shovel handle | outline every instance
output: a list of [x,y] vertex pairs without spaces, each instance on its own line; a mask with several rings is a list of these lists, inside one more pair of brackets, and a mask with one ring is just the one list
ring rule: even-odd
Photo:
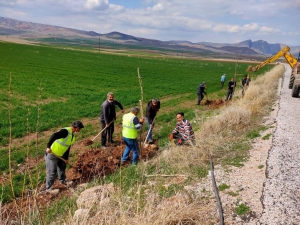
[[[100,131],[92,140],[93,142],[104,130],[108,127],[106,127]],[[109,126],[112,122],[113,124],[114,119],[107,125]],[[115,117],[117,118],[120,114],[119,114]]]
[[63,158],[52,152],[50,153],[52,154],[64,162],[72,167],[74,166],[72,165],[68,162],[68,161]]

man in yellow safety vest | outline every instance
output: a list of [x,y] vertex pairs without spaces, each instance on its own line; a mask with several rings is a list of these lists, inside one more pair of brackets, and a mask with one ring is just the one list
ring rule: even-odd
[[144,118],[139,119],[138,120],[137,115],[140,110],[139,107],[136,106],[131,109],[131,112],[124,115],[123,116],[122,125],[123,127],[122,132],[123,140],[126,145],[122,158],[122,163],[126,162],[129,156],[130,151],[132,150],[133,154],[132,155],[132,165],[136,165],[138,161],[139,158],[138,153],[138,143],[137,139],[138,133],[141,128],[144,121]]
[[[46,191],[51,191],[51,188],[54,183],[56,177],[56,173],[61,184],[68,185],[66,178],[65,172],[66,168],[66,161],[67,163],[71,146],[75,142],[75,138],[74,134],[80,131],[84,126],[81,121],[75,121],[71,127],[67,127],[63,128],[59,131],[52,134],[47,144],[47,148],[45,153],[46,167],[47,172],[46,179]],[[65,161],[61,160],[62,157]]]

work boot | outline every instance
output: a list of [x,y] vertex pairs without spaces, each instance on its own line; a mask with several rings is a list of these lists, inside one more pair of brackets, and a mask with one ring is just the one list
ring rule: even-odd
[[68,187],[72,186],[73,185],[73,181],[65,180],[63,181],[60,182],[60,183],[67,186]]
[[55,189],[49,188],[50,189],[46,189],[46,192],[54,195],[58,195],[60,191],[59,189]]

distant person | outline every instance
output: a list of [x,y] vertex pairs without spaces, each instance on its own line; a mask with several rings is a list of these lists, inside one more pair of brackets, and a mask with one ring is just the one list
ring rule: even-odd
[[110,91],[107,95],[107,99],[102,103],[101,107],[101,111],[100,120],[102,127],[102,129],[107,128],[102,132],[101,141],[101,146],[105,148],[107,140],[112,144],[114,143],[113,139],[114,127],[114,120],[116,120],[116,111],[115,107],[116,105],[120,108],[122,113],[124,113],[124,111],[123,107],[119,101],[115,100],[114,99],[114,94]]
[[244,96],[245,92],[249,86],[249,85],[251,81],[250,77],[247,75],[246,74],[242,80],[242,86],[241,84],[242,90],[242,96]]
[[221,87],[222,89],[226,80],[226,74],[223,74],[221,77]]
[[70,149],[73,144],[74,144],[75,140],[75,133],[80,132],[84,126],[81,121],[75,121],[71,127],[67,127],[63,128],[59,131],[52,134],[47,144],[46,153],[45,151],[46,169],[47,172],[46,177],[46,191],[50,192],[53,191],[51,188],[56,178],[56,173],[61,184],[70,185],[72,184],[72,181],[67,181],[65,172],[66,168],[66,162],[60,159],[60,157],[68,161]]
[[154,120],[158,111],[159,111],[160,107],[160,101],[154,98],[152,100],[148,102],[146,110],[146,122],[148,126],[148,136],[147,141],[148,143],[152,143],[153,142],[152,137],[152,131],[154,127]]
[[197,104],[198,105],[200,105],[201,102],[204,97],[204,93],[205,95],[207,94],[205,90],[206,88],[206,82],[203,82],[203,83],[199,85],[197,92],[198,99]]
[[138,119],[137,115],[140,111],[139,107],[136,106],[131,109],[131,112],[123,115],[122,123],[123,127],[122,132],[122,137],[126,147],[123,153],[121,161],[121,164],[124,164],[127,160],[129,156],[130,151],[132,150],[132,165],[137,165],[139,157],[138,153],[139,153],[138,143],[137,139],[138,133],[142,127],[143,121],[144,123],[144,118]]
[[228,89],[225,101],[230,100],[232,100],[232,97],[234,93],[236,85],[235,79],[233,78],[229,81],[228,85]]
[[195,139],[194,132],[192,127],[188,120],[187,121],[184,117],[184,113],[182,112],[178,112],[176,115],[177,122],[176,126],[170,135],[169,138],[172,142],[173,140],[176,145],[180,145],[188,143],[190,141],[194,141]]

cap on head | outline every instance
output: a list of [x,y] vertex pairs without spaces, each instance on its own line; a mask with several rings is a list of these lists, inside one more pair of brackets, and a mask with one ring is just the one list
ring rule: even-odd
[[131,108],[131,112],[134,113],[138,113],[140,110],[140,108],[136,106],[135,106]]
[[82,122],[80,121],[75,121],[72,125],[72,127],[76,128],[80,128],[80,129],[84,128],[84,126]]

